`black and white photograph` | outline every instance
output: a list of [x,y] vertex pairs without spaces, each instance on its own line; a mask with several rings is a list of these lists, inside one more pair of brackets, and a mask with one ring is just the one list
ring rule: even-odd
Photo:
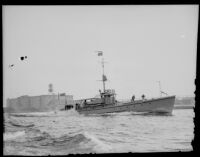
[[166,5],[161,5],[2,5],[3,87],[3,123],[4,128],[3,137],[3,155],[22,155],[35,156],[81,154],[130,153],[181,152],[188,152],[193,151],[192,142],[194,138],[194,121],[196,65],[197,59],[197,45],[199,5],[180,5],[176,4]]

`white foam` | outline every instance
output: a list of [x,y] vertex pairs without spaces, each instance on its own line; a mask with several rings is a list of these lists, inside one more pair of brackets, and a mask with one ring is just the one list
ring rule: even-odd
[[109,152],[113,150],[112,147],[107,144],[106,144],[90,133],[85,132],[84,135],[94,143],[97,145],[94,147],[95,151],[100,152]]
[[65,111],[60,111],[56,110],[56,111],[40,112],[36,112],[22,113],[12,113],[9,115],[18,116],[23,116],[27,117],[31,116],[31,117],[35,116],[33,117],[51,116],[66,116],[70,115],[68,116],[74,115],[78,115],[78,114],[77,112],[73,110]]
[[3,137],[5,141],[12,140],[25,135],[25,131],[16,131],[18,132],[10,133],[5,133],[4,132]]
[[51,111],[47,112],[35,112],[21,113],[14,113],[10,115],[19,116],[28,116],[26,117],[31,116],[44,116],[55,115],[56,113],[56,111]]

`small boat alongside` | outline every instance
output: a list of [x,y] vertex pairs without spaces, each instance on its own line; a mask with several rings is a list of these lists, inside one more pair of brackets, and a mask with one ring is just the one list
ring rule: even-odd
[[[145,99],[145,96],[143,95],[141,100],[135,100],[135,96],[133,96],[131,100],[128,102],[120,102],[116,100],[116,95],[115,90],[111,89],[105,89],[105,83],[107,79],[104,73],[104,62],[102,57],[103,76],[102,74],[103,89],[103,93],[99,89],[100,94],[100,98],[91,98],[79,100],[79,101],[75,106],[75,110],[80,113],[83,114],[100,114],[118,112],[126,112],[130,111],[137,112],[144,112],[157,113],[172,114],[173,108],[174,108],[175,96],[169,96],[151,99]],[[102,56],[102,52],[98,52],[98,56]]]

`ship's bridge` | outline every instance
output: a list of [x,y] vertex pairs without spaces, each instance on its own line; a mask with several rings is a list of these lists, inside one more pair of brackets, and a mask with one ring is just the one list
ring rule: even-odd
[[115,90],[111,89],[107,89],[107,91],[106,89],[104,93],[101,93],[102,98],[104,98],[105,105],[106,104],[114,104],[115,102],[115,97],[116,93],[115,95]]
[[115,92],[115,90],[113,89],[107,89],[107,91],[106,89],[104,93],[101,94],[106,95],[116,95]]

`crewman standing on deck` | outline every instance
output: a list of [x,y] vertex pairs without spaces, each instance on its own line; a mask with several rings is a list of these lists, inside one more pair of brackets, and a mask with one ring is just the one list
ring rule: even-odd
[[133,95],[131,100],[133,103],[135,99],[135,95]]
[[143,101],[145,100],[145,95],[144,94],[141,96]]

